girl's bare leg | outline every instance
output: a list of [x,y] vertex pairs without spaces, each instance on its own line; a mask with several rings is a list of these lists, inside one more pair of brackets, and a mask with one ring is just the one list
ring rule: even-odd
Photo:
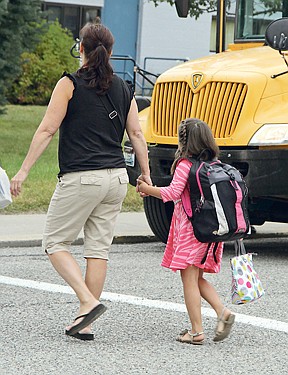
[[203,277],[203,271],[199,269],[199,279],[198,283],[201,296],[206,300],[215,311],[219,319],[220,317],[223,312],[223,317],[224,319],[230,315],[231,311],[227,308],[223,311],[225,307],[221,301],[219,296],[213,285],[205,279]]
[[[199,268],[192,265],[185,269],[181,271],[181,275],[183,286],[184,295],[185,303],[191,323],[192,327],[192,333],[198,333],[203,331],[202,323],[201,310],[201,297],[199,288],[198,284],[199,274]],[[194,339],[196,340],[194,341],[201,340],[205,337],[201,335]],[[189,338],[188,332],[187,335]]]

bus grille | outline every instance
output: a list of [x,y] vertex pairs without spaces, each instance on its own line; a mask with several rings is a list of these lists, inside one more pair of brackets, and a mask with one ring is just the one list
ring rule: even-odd
[[247,92],[247,86],[242,83],[220,82],[208,82],[199,92],[193,93],[187,82],[169,82],[167,83],[157,83],[154,88],[152,109],[153,129],[154,133],[160,136],[173,137],[177,137],[178,125],[184,119],[189,117],[198,118],[207,123],[211,128],[215,138],[226,138],[232,136],[237,127],[239,117],[242,110]]

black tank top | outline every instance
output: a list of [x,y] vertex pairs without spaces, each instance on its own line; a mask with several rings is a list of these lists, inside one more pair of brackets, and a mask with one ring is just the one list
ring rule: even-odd
[[123,155],[121,142],[124,134],[127,117],[133,96],[133,93],[128,84],[115,74],[108,92],[118,114],[120,120],[115,123],[108,117],[108,113],[102,101],[100,96],[96,94],[95,89],[87,87],[87,82],[80,78],[75,74],[70,74],[64,73],[63,75],[71,79],[74,85],[74,90],[73,95],[68,104],[67,112],[59,130],[59,147],[58,152],[59,166],[60,170],[59,175],[70,172],[89,170],[93,170],[126,167]]

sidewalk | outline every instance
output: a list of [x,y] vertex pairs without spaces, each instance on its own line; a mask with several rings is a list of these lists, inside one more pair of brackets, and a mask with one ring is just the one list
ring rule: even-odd
[[[45,223],[46,214],[34,214],[26,215],[22,215],[0,215],[0,248],[7,247],[17,247],[40,246],[42,239],[42,235]],[[144,212],[128,212],[119,214],[116,225],[114,239],[114,243],[133,243],[157,241],[157,239],[154,235],[149,226]],[[276,223],[268,222],[261,226],[255,226],[256,234],[251,235],[250,240],[270,238],[287,238],[288,242],[288,223]],[[81,232],[76,244],[83,244],[83,233]]]
[[[27,215],[22,214],[18,215],[0,215],[0,247],[20,247],[41,246],[42,236],[46,218],[46,214],[33,214]],[[127,213],[120,213],[117,220],[114,236],[114,243],[124,243],[128,242],[132,243],[157,241],[147,222],[144,212],[129,212]],[[75,244],[83,244],[83,233],[81,232]]]

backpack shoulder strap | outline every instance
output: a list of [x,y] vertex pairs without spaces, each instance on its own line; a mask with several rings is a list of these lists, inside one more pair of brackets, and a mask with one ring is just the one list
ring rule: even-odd
[[[192,217],[192,210],[190,198],[190,190],[189,192],[187,188],[185,188],[181,197],[181,199],[184,211],[190,220]],[[196,161],[197,160],[189,157],[187,158],[192,164],[189,173],[188,180],[188,184],[190,184],[189,180],[190,172],[191,174],[191,169],[193,165]]]
[[192,217],[192,211],[190,199],[190,194],[188,190],[186,189],[185,189],[181,197],[182,204],[185,212],[189,219],[190,218]]

